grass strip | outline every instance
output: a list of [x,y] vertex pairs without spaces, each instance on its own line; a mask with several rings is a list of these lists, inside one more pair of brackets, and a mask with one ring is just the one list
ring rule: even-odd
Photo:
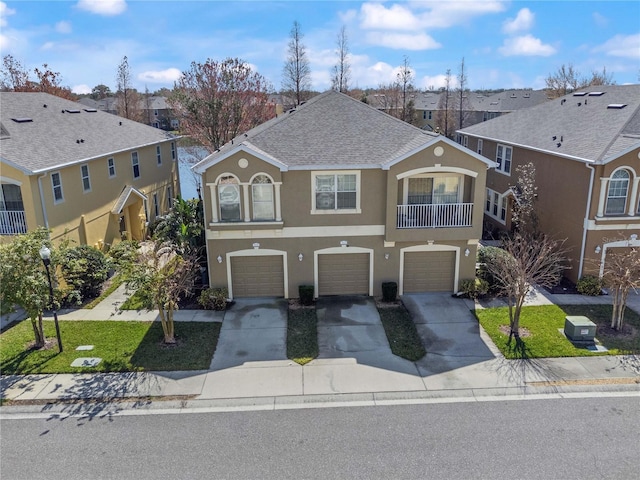
[[318,356],[319,351],[317,333],[317,318],[315,308],[301,308],[293,309],[289,308],[288,313],[287,338],[287,357],[300,365],[304,365]]
[[[177,344],[173,346],[164,346],[161,324],[157,322],[91,321],[59,321],[64,351],[59,353],[56,344],[45,350],[33,350],[28,347],[33,341],[33,332],[30,321],[26,320],[0,334],[0,369],[3,375],[20,374],[144,371],[167,371],[208,369],[218,341],[221,324],[217,322],[175,322]],[[70,367],[73,360],[81,357],[98,357],[103,360],[97,367]],[[44,325],[46,337],[55,339],[55,329],[53,321],[45,320]],[[88,351],[75,351],[79,345],[93,345],[95,349]]]
[[102,292],[100,296],[85,304],[82,308],[85,309],[93,309],[101,302],[116,290],[123,282],[123,278],[119,275],[112,278],[109,287]]
[[403,305],[397,305],[381,308],[377,308],[380,316],[387,338],[393,354],[411,361],[416,361],[425,356],[426,351],[410,314]]

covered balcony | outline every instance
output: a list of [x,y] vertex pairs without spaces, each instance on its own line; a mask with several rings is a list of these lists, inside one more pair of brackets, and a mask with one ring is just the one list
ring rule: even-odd
[[0,193],[0,235],[13,235],[24,234],[27,230],[27,226],[24,208],[21,193],[20,186],[12,184],[2,183]]
[[397,223],[396,227],[399,229],[420,228],[472,227],[472,217],[473,203],[451,203],[447,204],[419,204],[397,205]]

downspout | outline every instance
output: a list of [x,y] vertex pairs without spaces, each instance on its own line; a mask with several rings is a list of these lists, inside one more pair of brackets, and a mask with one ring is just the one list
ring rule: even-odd
[[579,264],[578,277],[579,280],[582,276],[586,246],[587,229],[589,218],[592,198],[593,196],[593,187],[595,171],[595,168],[588,164],[585,164],[586,167],[591,170],[590,179],[585,217],[583,223],[583,233]]
[[41,179],[47,176],[47,173],[45,173],[38,177],[39,196],[40,194],[41,205],[43,214],[44,224],[47,230],[49,230],[49,226],[47,213],[44,198],[41,181]]

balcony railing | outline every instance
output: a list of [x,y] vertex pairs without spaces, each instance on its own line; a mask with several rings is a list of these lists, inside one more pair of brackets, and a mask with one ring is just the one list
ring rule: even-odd
[[423,228],[467,227],[472,226],[472,217],[473,203],[453,203],[449,204],[431,204],[397,205],[397,229]]
[[16,211],[0,210],[0,235],[14,235],[23,234],[27,232],[26,220],[24,211]]

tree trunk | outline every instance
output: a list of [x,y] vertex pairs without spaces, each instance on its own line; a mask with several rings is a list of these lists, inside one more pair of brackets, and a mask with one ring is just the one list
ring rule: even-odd
[[621,286],[619,286],[614,288],[612,313],[611,326],[614,330],[619,331],[622,329],[624,321],[624,314],[626,306],[626,301],[628,294],[628,290]]
[[40,312],[37,321],[32,316],[31,321],[34,332],[35,342],[35,348],[40,348],[44,347],[45,343],[45,338],[43,328],[42,314]]
[[173,322],[173,310],[170,306],[166,312],[163,308],[159,308],[159,316],[160,316],[164,339],[163,340],[165,344],[176,344],[175,338]]

